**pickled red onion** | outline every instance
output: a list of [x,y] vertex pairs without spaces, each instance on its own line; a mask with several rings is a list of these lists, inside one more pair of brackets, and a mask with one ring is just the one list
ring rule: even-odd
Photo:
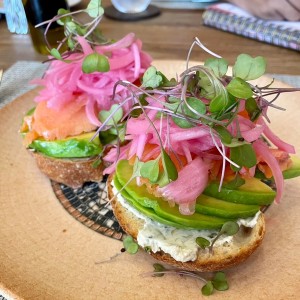
[[[125,80],[131,82],[136,81],[145,71],[150,66],[151,60],[150,56],[141,50],[142,45],[141,41],[137,39],[132,32],[120,40],[113,44],[101,46],[96,46],[94,50],[83,37],[78,37],[78,41],[83,49],[84,54],[76,53],[71,54],[67,59],[73,61],[69,64],[62,61],[58,60],[53,61],[42,79],[33,81],[33,83],[41,85],[44,87],[35,99],[36,102],[47,101],[47,106],[60,111],[67,104],[73,101],[75,95],[85,95],[87,100],[86,107],[86,113],[89,120],[94,125],[99,126],[98,115],[99,111],[104,109],[108,111],[113,103],[112,101],[113,89],[116,82],[120,80]],[[85,55],[95,52],[94,51],[107,56],[110,64],[110,72],[96,72],[89,74],[83,73],[81,66]],[[122,86],[118,86],[117,91],[117,95],[114,100],[114,103],[119,103],[131,94],[130,92]]]
[[178,172],[178,176],[177,180],[170,183],[163,187],[157,190],[169,201],[173,201],[179,205],[179,209],[182,214],[193,214],[195,211],[195,202],[197,197],[202,193],[206,186],[208,182],[208,166],[199,156],[191,162]]
[[279,149],[292,154],[295,154],[295,149],[292,145],[287,143],[282,140],[272,132],[272,131],[266,124],[262,117],[260,117],[258,121],[258,123],[264,125],[265,127],[263,132],[267,139],[272,143]]
[[274,202],[279,203],[283,193],[284,187],[284,179],[279,165],[276,159],[270,150],[267,144],[260,140],[258,140],[253,143],[253,147],[259,160],[261,160],[265,162],[269,167],[272,171],[277,191],[276,196]]

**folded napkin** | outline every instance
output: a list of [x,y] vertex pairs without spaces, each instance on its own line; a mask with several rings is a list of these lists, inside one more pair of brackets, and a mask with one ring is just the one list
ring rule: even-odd
[[32,89],[36,86],[31,84],[30,85],[30,81],[36,78],[40,78],[43,74],[48,66],[48,64],[42,64],[41,62],[29,61],[17,61],[14,65],[4,72],[1,83],[0,88],[0,108],[13,100],[19,96]]

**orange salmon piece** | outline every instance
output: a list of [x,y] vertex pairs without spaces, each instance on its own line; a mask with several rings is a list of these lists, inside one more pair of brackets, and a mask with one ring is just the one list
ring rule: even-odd
[[34,113],[32,122],[31,131],[36,133],[37,136],[42,137],[46,140],[50,140],[63,139],[70,136],[75,136],[81,134],[85,132],[89,132],[97,128],[95,125],[91,124],[86,115],[84,104],[82,101],[74,101],[64,106],[64,108],[58,111],[52,108],[48,108],[46,102],[42,102],[38,103]]

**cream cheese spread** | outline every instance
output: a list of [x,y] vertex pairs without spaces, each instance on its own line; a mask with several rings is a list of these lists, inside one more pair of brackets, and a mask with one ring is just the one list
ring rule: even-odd
[[[192,230],[181,229],[166,225],[157,222],[144,215],[131,206],[117,190],[112,181],[113,192],[117,197],[117,199],[123,206],[137,217],[144,220],[144,225],[143,229],[139,231],[137,238],[138,243],[142,248],[150,247],[152,252],[156,253],[161,250],[173,257],[176,260],[182,262],[192,261],[196,260],[199,248],[196,242],[196,237],[202,237],[210,241],[218,234],[218,230],[200,230],[190,229]],[[253,228],[256,224],[260,213],[259,211],[254,217],[245,219],[238,219],[237,224]],[[220,238],[216,241],[215,246],[222,245],[226,243],[230,243],[232,239],[232,236],[225,236]]]

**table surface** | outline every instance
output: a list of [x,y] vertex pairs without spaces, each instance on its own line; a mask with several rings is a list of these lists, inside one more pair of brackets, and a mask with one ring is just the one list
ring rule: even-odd
[[[181,10],[161,9],[161,14],[157,17],[134,22],[124,22],[112,20],[105,17],[102,21],[100,25],[104,34],[108,37],[116,39],[120,38],[130,32],[135,32],[138,38],[142,39],[144,50],[151,54],[154,59],[177,59],[184,60],[194,37],[198,37],[206,47],[222,56],[228,60],[230,64],[233,64],[237,55],[241,53],[245,53],[255,56],[261,55],[267,58],[268,64],[267,73],[277,73],[295,75],[300,75],[300,57],[299,52],[267,44],[204,26],[202,23],[202,10]],[[40,55],[33,49],[29,35],[20,35],[12,34],[8,31],[5,20],[0,20],[0,69],[8,69],[11,65],[20,60],[41,61],[45,60],[45,56]],[[202,61],[206,59],[209,55],[199,48],[193,52],[192,59]],[[105,8],[110,5],[110,1],[105,0],[101,2]],[[84,6],[87,1],[83,0],[79,6]]]

